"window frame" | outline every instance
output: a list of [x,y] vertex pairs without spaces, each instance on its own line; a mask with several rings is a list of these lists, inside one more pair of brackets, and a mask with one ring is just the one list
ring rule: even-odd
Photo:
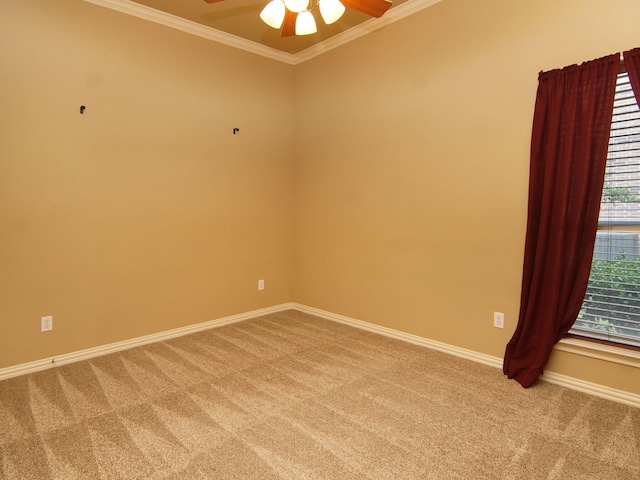
[[[636,340],[630,335],[615,334],[608,331],[573,325],[564,339],[560,340],[561,350],[563,345],[571,345],[581,351],[590,345],[589,349],[602,352],[613,353],[615,358],[620,355],[626,357],[625,350],[634,352],[631,356],[640,362],[640,334]],[[598,231],[606,231],[637,232],[640,238],[640,212],[637,219],[627,220],[612,220],[600,221],[598,225]],[[625,74],[629,83],[628,73],[623,60],[621,60],[618,75]],[[635,94],[636,105],[640,110],[640,99]],[[632,227],[628,230],[619,228],[621,227]],[[639,181],[640,179],[640,172],[636,172]],[[634,157],[640,159],[640,152]],[[637,310],[640,319],[640,305]],[[640,366],[640,363],[634,362],[634,366]],[[640,320],[638,320],[638,327],[640,327]],[[640,278],[640,269],[637,276]],[[594,357],[599,359],[599,354]],[[605,203],[601,199],[601,205]],[[576,318],[577,323],[580,318]],[[596,347],[593,345],[601,345]]]

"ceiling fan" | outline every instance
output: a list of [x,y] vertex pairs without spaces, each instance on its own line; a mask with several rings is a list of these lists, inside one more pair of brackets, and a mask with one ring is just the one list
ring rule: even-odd
[[[345,6],[374,17],[379,18],[392,6],[392,2],[388,0],[270,0],[260,14],[261,19],[268,25],[277,29],[282,27],[281,36],[285,37],[295,35],[305,35],[317,32],[315,20],[310,8],[313,1],[317,3],[322,17],[326,24],[331,24],[338,20],[344,12]],[[207,3],[216,3],[224,0],[203,0]]]

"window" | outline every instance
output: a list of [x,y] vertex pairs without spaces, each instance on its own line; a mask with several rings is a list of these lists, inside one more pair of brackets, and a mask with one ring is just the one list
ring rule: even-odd
[[627,73],[620,73],[617,78],[613,117],[611,126],[607,161],[597,236],[588,287],[580,313],[570,333],[581,336],[640,347],[640,128],[640,112]]

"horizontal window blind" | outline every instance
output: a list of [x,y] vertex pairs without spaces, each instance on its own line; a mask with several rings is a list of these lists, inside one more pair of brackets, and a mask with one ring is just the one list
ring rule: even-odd
[[620,73],[617,80],[607,162],[596,243],[589,283],[581,311],[570,333],[582,336],[640,347],[640,125],[640,112],[627,73]]

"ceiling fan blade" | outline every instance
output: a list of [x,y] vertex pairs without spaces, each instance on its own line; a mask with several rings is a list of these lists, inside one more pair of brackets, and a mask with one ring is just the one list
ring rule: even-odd
[[292,36],[295,35],[295,28],[297,16],[298,14],[287,9],[285,11],[285,15],[282,27],[281,34],[282,37]]
[[341,0],[341,3],[348,7],[359,11],[374,17],[379,18],[392,6],[392,2],[385,0]]

